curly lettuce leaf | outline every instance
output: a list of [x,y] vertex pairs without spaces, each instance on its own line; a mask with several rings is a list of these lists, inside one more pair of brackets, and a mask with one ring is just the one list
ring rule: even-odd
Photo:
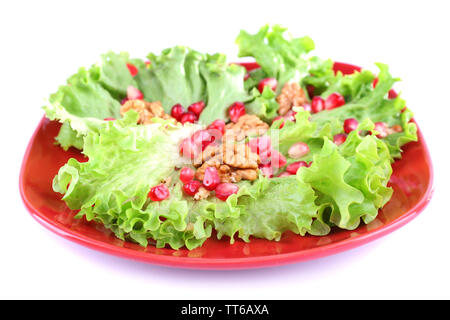
[[191,49],[181,46],[177,46],[163,50],[159,56],[151,53],[147,56],[150,61],[149,67],[144,64],[138,65],[139,71],[135,78],[141,91],[144,95],[144,99],[150,101],[160,101],[164,107],[165,111],[169,113],[172,106],[179,103],[186,107],[191,104],[201,100],[205,100],[205,82],[200,73],[200,65],[205,59],[205,55]]
[[307,37],[293,38],[289,37],[285,38],[286,29],[278,25],[276,25],[271,28],[267,25],[259,30],[256,34],[251,34],[243,30],[239,34],[236,41],[239,47],[238,57],[254,57],[265,73],[267,77],[273,77],[277,79],[279,84],[278,92],[284,84],[289,81],[294,81],[299,82],[309,73],[309,63],[305,56],[309,51],[314,50],[314,43],[311,38]]
[[318,196],[316,203],[319,207],[319,215],[318,220],[324,228],[335,225],[340,228],[352,230],[359,226],[361,219],[367,224],[377,217],[378,211],[390,198],[392,194],[392,188],[386,187],[392,172],[389,153],[387,145],[374,136],[369,135],[362,137],[357,132],[361,130],[372,130],[374,126],[371,121],[367,120],[359,126],[357,130],[350,133],[345,143],[338,147],[326,137],[322,150],[314,155],[312,165],[308,168],[301,168],[297,174],[304,182],[310,184]]
[[234,64],[228,64],[226,60],[226,56],[222,54],[216,54],[214,55],[208,55],[206,60],[200,66],[200,72],[206,83],[206,106],[199,118],[199,122],[203,124],[208,124],[217,119],[221,119],[228,120],[228,115],[227,111],[230,105],[237,101],[245,103],[254,97],[248,94],[244,87],[244,76],[246,72],[244,67]]

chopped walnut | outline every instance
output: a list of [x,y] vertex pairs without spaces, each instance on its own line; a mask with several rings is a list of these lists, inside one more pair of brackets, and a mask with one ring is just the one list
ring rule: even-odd
[[295,106],[301,106],[308,102],[304,91],[297,82],[292,82],[290,83],[286,83],[283,87],[280,94],[276,99],[279,104],[279,108],[278,113],[283,116],[284,115]]
[[248,136],[259,136],[264,134],[269,128],[268,124],[261,120],[255,115],[251,115],[247,114],[240,117],[236,123],[230,122],[226,127],[226,135],[231,135],[235,136],[237,141],[241,140]]
[[194,196],[194,200],[202,200],[208,198],[210,194],[210,190],[209,192],[206,188],[203,187],[200,187],[196,194]]
[[152,123],[151,118],[158,117],[164,119],[171,119],[172,117],[164,112],[161,102],[158,101],[154,102],[150,102],[142,100],[127,100],[121,107],[120,112],[122,116],[131,109],[135,110],[139,114],[139,118],[138,123],[141,124],[148,124]]

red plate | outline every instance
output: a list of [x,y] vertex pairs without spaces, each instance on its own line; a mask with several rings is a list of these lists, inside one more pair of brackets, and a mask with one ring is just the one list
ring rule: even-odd
[[[393,197],[379,213],[378,217],[371,223],[351,231],[341,230],[333,230],[329,235],[321,237],[311,236],[302,237],[289,232],[285,233],[279,242],[257,239],[253,239],[248,243],[238,240],[231,246],[227,240],[208,239],[202,247],[190,251],[185,249],[175,250],[165,248],[161,249],[150,246],[144,248],[132,243],[122,241],[114,237],[112,233],[98,224],[81,220],[73,219],[74,211],[70,210],[61,199],[61,195],[52,191],[52,180],[60,168],[72,156],[82,161],[83,157],[75,148],[65,152],[53,142],[61,125],[43,118],[32,137],[24,157],[20,177],[20,191],[25,205],[35,219],[45,227],[65,238],[94,249],[119,256],[151,263],[176,267],[204,269],[239,269],[271,266],[303,261],[330,255],[359,246],[394,231],[414,218],[425,208],[431,198],[433,175],[431,160],[422,133],[418,132],[419,140],[404,147],[403,158],[393,164],[393,174],[389,184],[394,188]],[[334,68],[348,74],[360,69],[348,64],[336,63]],[[242,64],[249,70],[258,66],[253,63]]]

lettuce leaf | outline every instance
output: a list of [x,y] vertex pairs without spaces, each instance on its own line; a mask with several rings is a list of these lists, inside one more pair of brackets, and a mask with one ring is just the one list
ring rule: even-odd
[[293,81],[300,82],[309,72],[309,62],[305,57],[306,53],[314,49],[314,43],[310,37],[292,38],[285,39],[286,28],[276,25],[271,28],[267,25],[260,29],[257,33],[252,35],[247,32],[242,30],[237,37],[236,42],[239,47],[238,57],[254,57],[265,73],[265,77],[273,77],[277,79],[279,84],[277,91],[278,93],[284,84],[289,81]]

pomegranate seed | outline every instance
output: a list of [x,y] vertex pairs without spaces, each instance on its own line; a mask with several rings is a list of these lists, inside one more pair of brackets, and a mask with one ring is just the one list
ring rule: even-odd
[[130,73],[133,77],[137,75],[138,74],[138,70],[137,67],[130,63],[127,63],[126,66],[127,66]]
[[201,186],[201,184],[199,181],[195,180],[191,180],[191,181],[183,185],[182,189],[185,194],[190,196],[194,196],[198,191]]
[[358,125],[358,121],[354,118],[349,118],[345,120],[343,125],[344,131],[344,132],[348,134],[353,131],[357,129]]
[[288,172],[283,172],[279,174],[278,177],[282,177],[291,176],[292,174]]
[[193,123],[198,120],[198,119],[197,115],[193,113],[188,111],[188,112],[183,113],[181,117],[180,118],[180,122],[183,124],[187,122],[192,123]]
[[192,135],[192,140],[196,146],[201,147],[202,151],[203,150],[210,144],[215,140],[215,137],[211,135],[209,131],[207,130],[199,130]]
[[311,109],[312,113],[317,113],[324,110],[325,108],[325,102],[323,98],[319,96],[315,96],[312,100],[311,105]]
[[117,120],[115,118],[111,117],[106,117],[108,118],[104,118],[104,121],[112,121]]
[[272,149],[271,152],[271,165],[276,168],[280,168],[286,165],[286,159],[283,154],[282,154],[276,150]]
[[278,116],[274,118],[272,123],[278,120],[283,120],[283,121],[280,126],[279,129],[283,128],[285,123],[285,120],[283,116]]
[[222,136],[225,132],[225,125],[226,127],[225,121],[221,120],[222,119],[218,119],[214,121],[207,127],[208,132],[209,131],[212,131],[217,130]]
[[325,108],[326,110],[330,110],[336,108],[337,108],[345,104],[345,100],[343,96],[340,94],[336,92],[334,93],[332,93],[325,101]]
[[238,185],[231,183],[221,183],[216,187],[215,192],[217,198],[223,201],[225,201],[230,195],[235,194],[237,193],[239,189]]
[[383,122],[376,122],[375,125],[374,130],[378,132],[379,132],[376,136],[381,139],[386,137],[388,136],[387,129],[387,124]]
[[296,159],[304,156],[309,153],[310,150],[307,144],[302,142],[299,142],[294,144],[289,148],[288,153],[289,157]]
[[333,137],[333,141],[336,145],[340,145],[344,143],[346,141],[347,135],[342,133],[341,134],[337,134]]
[[276,79],[274,78],[264,78],[266,79],[262,79],[258,84],[258,89],[260,93],[262,93],[264,89],[265,86],[267,86],[273,91],[275,91],[277,87],[278,84]]
[[398,95],[392,88],[388,93],[388,98],[391,99],[395,99]]
[[250,140],[248,144],[252,152],[259,154],[271,149],[271,140],[269,136],[263,136],[261,137],[260,137]]
[[193,180],[194,174],[194,170],[188,167],[183,167],[180,171],[180,180],[184,183],[182,184],[186,184]]
[[258,167],[262,175],[268,178],[274,177],[273,176],[273,169],[271,165],[263,165]]
[[271,154],[272,150],[270,149],[266,149],[268,150],[261,151],[260,150],[259,155],[261,163],[261,164],[266,165],[270,164],[271,160]]
[[287,166],[286,171],[291,174],[296,174],[299,168],[302,167],[308,167],[308,164],[304,161],[298,161],[293,163],[292,163]]
[[152,188],[148,194],[148,197],[153,201],[161,201],[168,198],[170,194],[169,190],[165,184],[161,184]]
[[246,114],[245,107],[245,105],[241,102],[235,102],[234,104],[229,107],[229,116],[231,121],[235,123],[237,122],[240,117]]
[[286,119],[290,121],[295,122],[296,120],[295,115],[298,113],[292,110],[291,110],[283,117]]
[[128,100],[142,100],[144,97],[141,91],[138,89],[130,85],[127,89],[127,96]]
[[177,120],[178,121],[182,120],[181,119],[181,116],[186,112],[181,104],[176,104],[172,107],[171,112],[171,116]]
[[128,98],[125,98],[121,100],[121,105],[124,105],[128,100]]
[[188,107],[188,111],[189,111],[199,116],[203,110],[205,106],[205,105],[204,101],[200,101],[192,104]]
[[372,87],[375,88],[378,83],[378,78],[375,78],[372,83]]
[[214,167],[207,167],[204,174],[203,185],[207,190],[212,191],[220,184],[220,178],[218,174],[217,169]]
[[195,144],[191,138],[186,138],[181,142],[180,147],[180,154],[184,157],[188,158],[193,159],[200,153],[200,147]]
[[308,95],[311,100],[314,96],[315,87],[311,85],[307,85],[306,90],[307,88]]

